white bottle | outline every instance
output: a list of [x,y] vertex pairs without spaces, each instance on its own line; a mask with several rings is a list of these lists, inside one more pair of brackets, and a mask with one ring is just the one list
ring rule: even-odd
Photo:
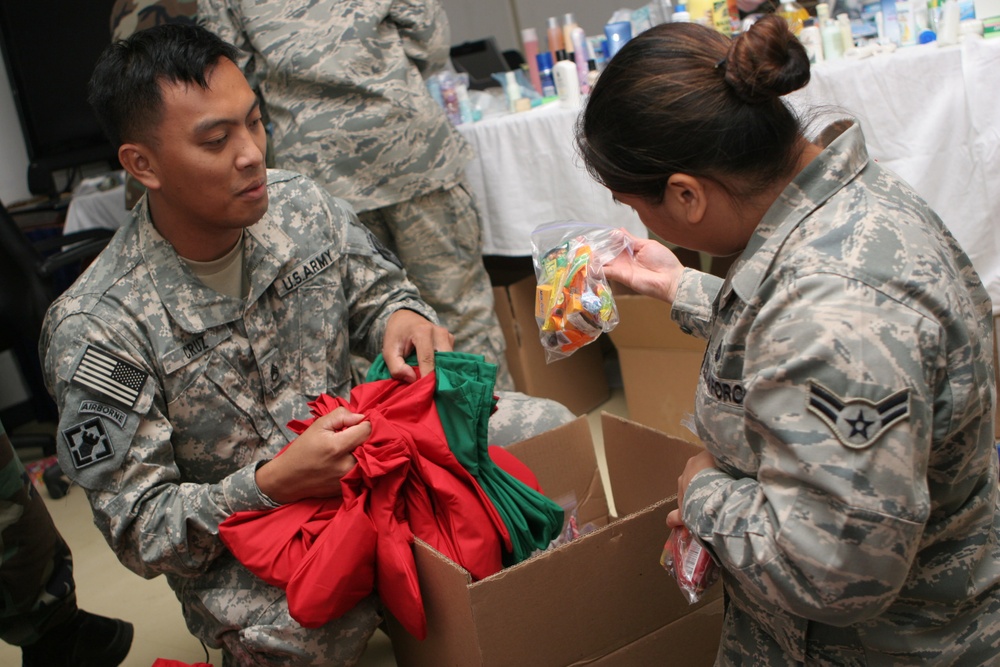
[[579,108],[581,100],[581,93],[579,77],[576,65],[572,60],[561,60],[553,67],[553,76],[555,80],[556,90],[562,106],[569,108]]
[[689,12],[687,11],[685,3],[678,3],[671,15],[671,22],[691,22],[691,17]]
[[823,52],[825,61],[832,61],[837,60],[843,57],[843,42],[840,28],[835,21],[830,18],[829,9],[829,4],[824,2],[816,4],[816,11],[822,39]]
[[799,40],[805,48],[812,64],[822,63],[824,60],[822,38],[820,30],[816,25],[808,25],[803,27],[799,36]]

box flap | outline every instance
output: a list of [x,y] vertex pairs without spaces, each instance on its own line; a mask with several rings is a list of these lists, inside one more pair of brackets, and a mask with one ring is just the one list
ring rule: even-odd
[[590,523],[605,524],[609,514],[607,498],[599,470],[588,420],[583,416],[573,421],[522,442],[511,445],[507,449],[534,472],[545,495],[558,502],[571,493],[575,495],[577,504],[577,520],[580,526]]
[[683,470],[688,459],[701,451],[701,447],[690,442],[673,437],[643,425],[603,411],[601,416],[605,455],[611,490],[617,512],[620,516],[638,511],[664,498],[675,496],[677,491],[677,479]]
[[[473,613],[479,633],[482,666],[587,664],[689,614],[692,609],[674,581],[658,562],[666,537],[665,518],[675,504],[665,501],[471,585]],[[471,659],[466,665],[480,665]]]
[[704,350],[706,342],[682,332],[677,324],[671,320],[669,304],[660,300],[645,296],[624,294],[615,296],[620,322],[609,334],[615,347],[664,348]]

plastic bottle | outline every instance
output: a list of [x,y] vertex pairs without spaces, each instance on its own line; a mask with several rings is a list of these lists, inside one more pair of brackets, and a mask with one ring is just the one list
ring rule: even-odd
[[564,59],[556,63],[553,69],[553,75],[555,80],[556,90],[562,106],[569,108],[579,108],[581,99],[581,93],[578,74],[575,62],[568,59]]
[[441,79],[441,92],[444,103],[444,108],[447,116],[453,125],[461,125],[461,117],[457,95],[455,89],[455,83],[453,75],[448,72],[443,72]]
[[565,48],[563,42],[563,34],[556,17],[549,17],[547,20],[547,45],[548,51],[552,54],[553,62],[555,61],[556,53]]
[[824,60],[829,61],[834,61],[843,57],[843,43],[840,31],[840,27],[830,17],[829,4],[824,2],[816,5],[816,9],[822,40]]
[[728,0],[714,0],[713,4],[712,15],[713,25],[716,31],[727,36],[732,36],[732,24],[729,12],[729,4]]
[[954,44],[958,42],[960,31],[961,10],[957,0],[946,0],[941,11],[941,18],[937,41],[940,46]]
[[562,32],[563,30],[563,48],[568,52],[574,52],[575,48],[572,35],[573,30],[579,27],[574,17],[574,13],[565,13],[563,19]]
[[796,36],[800,35],[803,27],[803,21],[809,17],[807,10],[794,0],[783,0],[783,1],[776,12],[787,21],[791,30]]
[[534,28],[526,28],[522,30],[522,42],[524,50],[525,59],[528,66],[529,74],[529,79],[534,89],[541,95],[542,93],[542,87],[537,60],[537,56],[539,52],[537,32]]
[[588,62],[588,70],[587,79],[588,89],[592,90],[598,79],[600,74],[595,60],[591,58]]
[[896,13],[896,19],[898,24],[899,34],[899,46],[906,46],[916,44],[916,34],[914,16],[910,0],[900,0],[895,3]]
[[713,0],[688,0],[685,4],[690,15],[690,21],[711,27],[713,26],[712,19]]
[[588,54],[585,31],[581,28],[577,27],[573,29],[571,37],[573,48],[574,59],[577,69],[578,77],[582,94],[588,94],[590,86],[587,81],[588,69]]
[[515,71],[507,71],[505,74],[505,82],[504,89],[508,105],[509,111],[513,113],[517,111],[517,100],[521,99],[521,94],[520,87],[516,79]]
[[849,51],[855,48],[855,44],[850,19],[847,13],[841,13],[837,15],[836,22],[840,30],[843,50],[845,54]]
[[537,60],[542,88],[542,98],[553,97],[557,94],[553,76],[553,61],[552,54],[547,51],[538,54]]
[[805,21],[799,39],[805,48],[812,64],[822,63],[824,59],[822,39],[820,28],[815,24],[814,20],[810,18]]
[[675,7],[670,18],[672,22],[691,22],[691,17],[686,8],[686,3],[680,2]]
[[467,87],[459,82],[455,87],[456,97],[457,97],[460,119],[462,124],[467,124],[472,123],[474,119]]

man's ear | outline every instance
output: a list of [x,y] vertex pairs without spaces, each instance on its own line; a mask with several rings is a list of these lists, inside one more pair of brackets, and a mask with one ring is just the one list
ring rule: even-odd
[[675,173],[669,177],[665,190],[664,197],[665,202],[686,221],[690,224],[697,224],[701,222],[705,215],[708,205],[705,188],[701,180],[694,176],[682,173]]
[[125,143],[120,146],[118,150],[119,161],[123,168],[147,188],[151,190],[159,189],[161,184],[155,166],[155,161],[152,157],[152,153],[146,145],[138,143]]

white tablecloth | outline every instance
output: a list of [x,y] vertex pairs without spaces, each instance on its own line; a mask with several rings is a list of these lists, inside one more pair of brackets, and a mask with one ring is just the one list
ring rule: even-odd
[[[895,52],[855,61],[843,60],[815,66],[809,86],[790,97],[796,106],[822,111],[824,117],[851,115],[860,121],[872,157],[907,181],[932,206],[966,250],[991,295],[995,314],[1000,313],[1000,120],[1000,40],[969,39],[956,46],[940,47],[933,43],[900,49]],[[824,105],[834,105],[840,109],[820,109]]]
[[529,111],[487,119],[457,128],[475,149],[476,157],[467,167],[466,172],[470,185],[478,199],[484,226],[484,255],[523,256],[531,254],[530,234],[539,224],[559,220],[574,220],[617,227],[625,227],[640,237],[647,237],[647,232],[632,209],[614,202],[609,191],[595,182],[587,172],[576,152],[574,130],[579,111],[566,109],[555,102]]

